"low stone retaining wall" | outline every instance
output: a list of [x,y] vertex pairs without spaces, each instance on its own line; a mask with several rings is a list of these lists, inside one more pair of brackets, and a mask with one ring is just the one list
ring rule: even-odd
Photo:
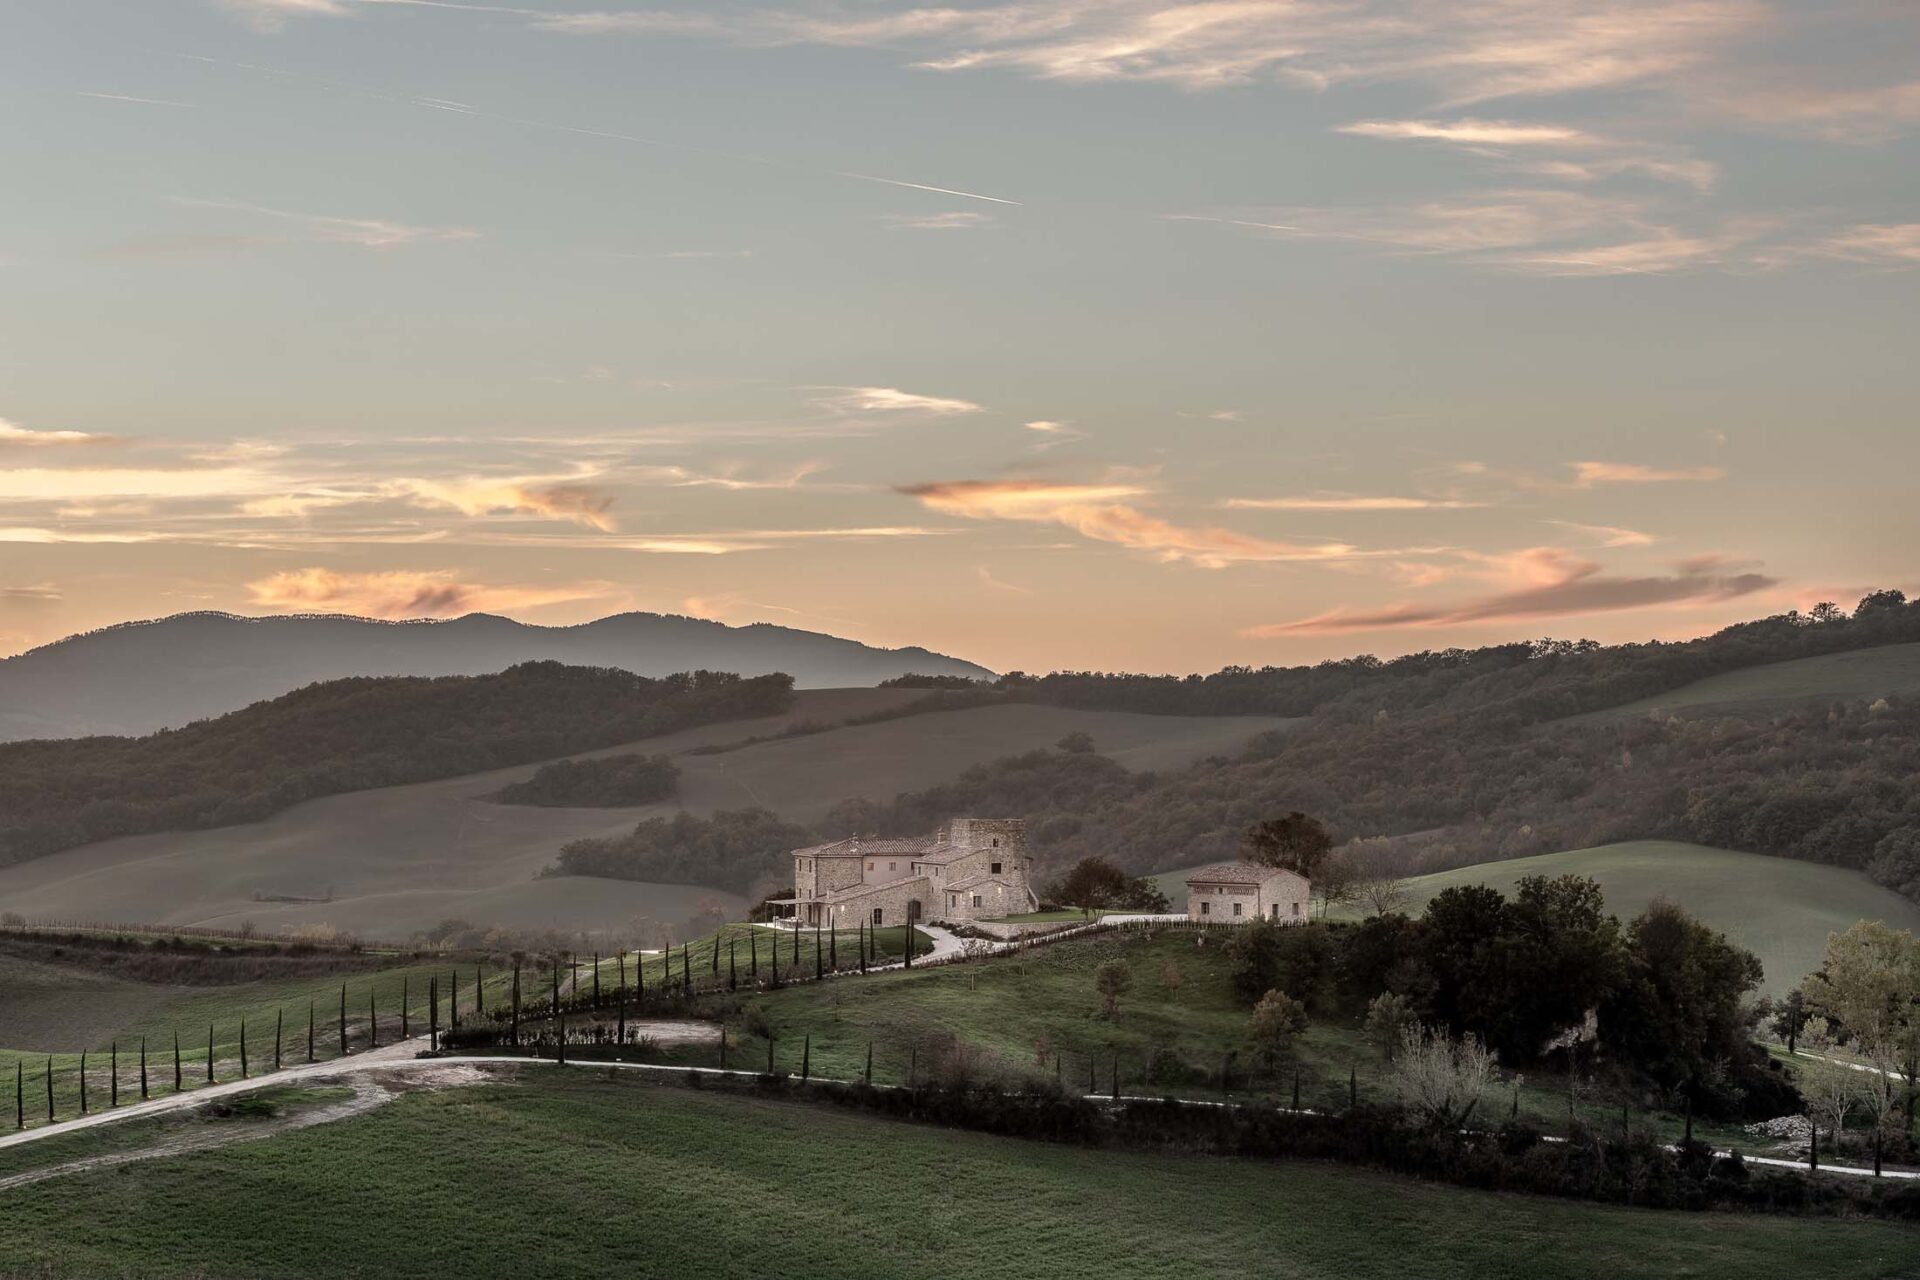
[[1063,921],[1009,922],[978,921],[972,923],[971,927],[1002,941],[1029,938],[1083,927],[1089,922],[1078,920],[1061,920]]

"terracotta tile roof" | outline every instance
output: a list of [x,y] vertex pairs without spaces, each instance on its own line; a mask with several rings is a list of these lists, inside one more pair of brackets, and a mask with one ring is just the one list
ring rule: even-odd
[[815,846],[792,850],[793,856],[828,857],[852,857],[914,855],[940,847],[942,843],[936,836],[898,838],[853,837]]
[[1186,876],[1186,883],[1229,883],[1258,884],[1274,877],[1297,874],[1283,869],[1242,862],[1213,864],[1196,870]]

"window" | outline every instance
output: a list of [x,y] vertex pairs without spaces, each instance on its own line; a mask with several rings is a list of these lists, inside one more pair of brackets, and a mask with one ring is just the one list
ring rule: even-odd
[[1203,916],[1210,914],[1210,903],[1204,901],[1200,903],[1200,911]]
[[897,870],[897,862],[893,862],[889,861],[889,871],[892,872]]
[[949,908],[957,908],[958,896],[957,894],[949,894]]
[[993,861],[990,865],[990,873],[997,875],[1002,873],[1002,863]]
[[1242,904],[1236,901],[1232,906],[1232,914],[1237,917],[1242,914]]
[[876,927],[882,925],[882,908],[876,907],[872,909],[872,918],[871,923]]
[[869,859],[866,863],[866,870],[870,872],[875,869],[875,862]]
[[1001,840],[997,837],[992,839],[991,844],[992,847],[996,848],[1000,847]]
[[1291,912],[1292,916],[1297,917],[1301,915],[1301,903],[1295,900],[1291,905]]
[[972,896],[972,906],[978,908],[983,905],[981,895],[976,894]]

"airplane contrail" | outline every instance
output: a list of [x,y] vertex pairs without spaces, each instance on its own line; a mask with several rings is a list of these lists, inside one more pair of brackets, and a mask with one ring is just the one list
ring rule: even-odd
[[[475,106],[427,96],[398,94],[252,63],[234,62],[193,54],[176,55],[207,64],[233,67],[283,78],[307,80],[334,89],[379,100],[522,126],[713,156],[738,162],[776,167],[1017,207],[1017,200],[852,171],[817,168],[798,161],[727,150],[692,143],[496,113]],[[422,0],[375,0],[384,3],[418,3]]]

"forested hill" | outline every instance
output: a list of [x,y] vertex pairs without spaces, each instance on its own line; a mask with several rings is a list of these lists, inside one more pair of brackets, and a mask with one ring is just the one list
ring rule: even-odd
[[254,618],[218,613],[193,613],[88,632],[0,661],[0,740],[115,734],[144,734],[229,712],[316,682],[359,676],[436,676],[490,674],[529,660],[613,668],[655,678],[698,668],[754,675],[786,672],[800,688],[869,687],[907,672],[991,678],[991,671],[920,648],[883,649],[820,633],[764,624],[735,627],[697,618],[643,613],[621,614],[574,626],[546,627],[479,613],[444,621],[390,622],[334,615]]
[[[1007,677],[970,695],[1157,710],[1309,710],[1307,725],[1260,737],[1237,758],[1212,758],[1175,772],[1135,773],[1088,751],[1041,751],[984,764],[939,787],[886,800],[848,799],[805,835],[919,832],[958,812],[1025,815],[1038,855],[1053,870],[1095,853],[1137,873],[1236,857],[1241,833],[1254,822],[1299,809],[1319,816],[1343,839],[1384,842],[1384,855],[1418,854],[1420,871],[1639,838],[1666,838],[1855,867],[1916,900],[1920,893],[1920,690],[1912,651],[1920,637],[1920,606],[1888,591],[1869,596],[1851,613],[1832,607],[1745,623],[1696,642],[1615,646],[1549,642],[1417,655],[1386,663],[1361,658],[1312,668],[1240,670],[1187,679],[1079,674]],[[707,884],[748,884],[779,869],[759,856],[764,840],[715,856],[743,816],[720,814],[709,824],[644,827],[630,839],[569,849],[559,868],[653,879],[656,868],[712,863]],[[1673,712],[1658,710],[1658,696],[1736,670],[1746,701],[1704,702],[1681,695]],[[1580,714],[1641,700],[1654,702],[1643,714],[1596,718]],[[1844,681],[1821,682],[1839,666],[1821,658],[1851,654]]]
[[228,715],[139,738],[103,737],[0,743],[0,866],[108,837],[155,831],[205,828],[249,821],[314,797],[468,774],[625,743],[707,723],[780,713],[792,704],[792,677],[777,673],[749,678],[703,671],[652,679],[617,670],[535,661],[483,676],[353,678],[316,684]]

